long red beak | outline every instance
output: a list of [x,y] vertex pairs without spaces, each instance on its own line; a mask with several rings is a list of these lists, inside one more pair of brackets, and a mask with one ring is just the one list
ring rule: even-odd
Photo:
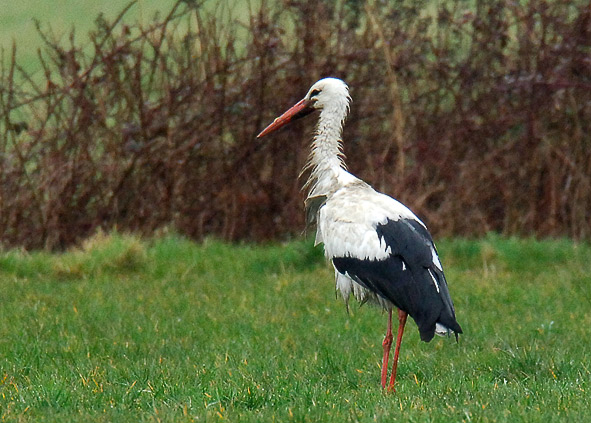
[[270,133],[275,131],[293,121],[303,117],[311,113],[315,110],[312,106],[313,102],[309,100],[302,99],[288,110],[278,117],[259,134],[258,133],[257,138],[261,138]]

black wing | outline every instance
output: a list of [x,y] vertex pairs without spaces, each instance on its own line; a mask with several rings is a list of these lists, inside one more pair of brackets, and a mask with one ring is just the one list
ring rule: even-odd
[[347,275],[366,288],[391,302],[397,307],[412,316],[419,328],[421,339],[428,342],[433,338],[437,322],[452,330],[457,334],[463,332],[456,320],[454,308],[447,286],[444,274],[440,267],[432,237],[423,225],[415,219],[402,219],[396,220],[388,220],[385,224],[377,225],[376,230],[378,235],[391,250],[390,256],[383,260],[375,260],[350,257],[336,257],[332,260],[336,269],[341,273]]

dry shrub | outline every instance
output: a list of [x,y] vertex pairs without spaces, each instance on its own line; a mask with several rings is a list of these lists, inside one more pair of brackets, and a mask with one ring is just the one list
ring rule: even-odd
[[296,124],[262,143],[254,137],[273,117],[302,96],[311,83],[324,76],[339,76],[349,83],[354,102],[345,130],[345,147],[351,171],[411,206],[439,234],[473,236],[492,231],[508,234],[591,238],[591,9],[589,4],[543,0],[527,2],[478,2],[469,10],[456,1],[435,7],[433,2],[402,1],[388,2],[285,0],[265,1],[246,16],[234,16],[219,2],[206,6],[187,0],[178,2],[168,15],[144,27],[99,19],[91,37],[95,53],[84,54],[73,38],[62,44],[43,34],[43,82],[18,67],[13,54],[4,53],[0,78],[0,235],[3,245],[59,249],[78,243],[101,227],[149,234],[165,225],[196,239],[212,234],[230,240],[261,240],[302,233],[303,224],[299,172],[307,157],[311,122]]

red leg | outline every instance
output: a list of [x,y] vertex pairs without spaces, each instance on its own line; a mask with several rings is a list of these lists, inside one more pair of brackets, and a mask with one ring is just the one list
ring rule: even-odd
[[395,391],[394,387],[396,376],[397,370],[397,366],[399,355],[400,347],[407,317],[407,313],[399,309],[399,323],[397,339],[395,350],[394,358],[390,380],[388,388],[388,391]]
[[392,310],[390,309],[388,313],[388,326],[386,335],[383,342],[383,360],[381,374],[381,380],[382,388],[385,389],[386,387],[387,375],[389,356],[393,339],[392,328]]

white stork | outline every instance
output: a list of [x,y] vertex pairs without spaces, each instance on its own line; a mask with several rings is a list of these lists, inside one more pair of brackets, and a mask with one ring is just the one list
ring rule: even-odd
[[394,390],[399,351],[407,315],[416,320],[422,341],[428,342],[436,335],[460,334],[462,330],[455,317],[455,312],[441,264],[431,236],[423,222],[405,206],[396,200],[379,192],[347,171],[343,158],[341,137],[343,124],[348,112],[350,98],[347,85],[341,79],[325,78],[315,83],[303,99],[285,112],[259,134],[258,139],[305,115],[317,110],[321,112],[313,141],[309,161],[305,168],[311,171],[305,186],[308,194],[305,202],[308,222],[317,224],[316,244],[323,243],[326,257],[331,260],[335,270],[337,288],[347,304],[351,293],[362,303],[370,300],[388,311],[388,328],[383,344],[383,358],[381,376],[382,388],[386,388],[388,362],[393,338],[392,329],[392,309],[398,308],[399,325],[392,370],[387,390]]

